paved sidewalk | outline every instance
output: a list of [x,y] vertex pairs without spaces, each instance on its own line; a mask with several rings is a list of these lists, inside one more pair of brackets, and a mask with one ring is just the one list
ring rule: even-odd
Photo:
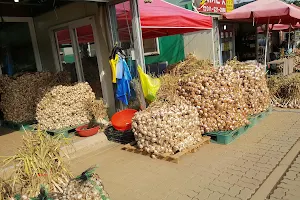
[[269,200],[299,200],[300,198],[300,155],[298,155],[298,156],[293,163],[283,178],[280,182],[276,187],[274,191],[270,196]]
[[105,188],[110,195],[112,200],[181,200],[189,199],[197,200],[233,200],[238,199],[243,200],[250,199],[251,197],[300,137],[300,112],[278,112],[274,112],[261,121],[230,145],[224,145],[212,144],[201,147],[198,152],[184,156],[181,160],[179,164],[176,164],[164,161],[151,159],[149,157],[120,150],[120,147],[99,154],[95,153],[91,155],[77,159],[72,162],[72,167],[74,174],[78,174],[89,167],[95,164],[100,165],[97,171],[103,180]]

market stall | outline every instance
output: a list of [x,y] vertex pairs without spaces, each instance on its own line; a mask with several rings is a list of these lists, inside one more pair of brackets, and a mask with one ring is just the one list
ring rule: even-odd
[[[147,56],[148,61],[151,63],[154,58],[159,57],[159,62],[164,62],[170,60],[177,62],[185,55],[179,41],[173,40],[170,41],[166,40],[166,44],[161,43],[159,37],[167,36],[180,37],[177,35],[202,30],[208,30],[212,29],[212,18],[201,14],[190,11],[164,1],[158,0],[160,1],[155,1],[150,4],[146,4],[142,1],[139,1],[139,8],[141,27],[141,40],[142,38],[145,53],[141,56]],[[125,2],[110,6],[111,15],[116,14],[116,19],[111,19],[113,33],[113,43],[121,46],[124,50],[128,59],[132,58],[136,59],[136,55],[132,55],[132,46],[135,41],[134,30],[132,26],[133,18],[131,14],[132,7],[131,6],[131,2],[125,0]],[[168,49],[167,44],[169,44],[170,48],[176,49],[174,52],[174,56]],[[182,52],[178,56],[177,52]],[[141,65],[144,71],[146,69]],[[172,41],[172,43],[167,43]]]
[[[247,20],[258,25],[264,24],[268,27],[271,24],[295,24],[299,21],[300,17],[300,10],[294,6],[279,0],[273,0],[265,1],[259,0],[248,4],[236,9],[229,13],[224,14],[225,18],[233,20]],[[264,64],[266,65],[267,61],[269,38],[269,27],[266,31],[266,37],[264,53]]]

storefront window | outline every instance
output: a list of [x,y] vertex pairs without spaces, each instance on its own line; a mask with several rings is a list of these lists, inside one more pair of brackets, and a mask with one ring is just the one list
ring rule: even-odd
[[2,74],[14,75],[19,73],[28,72],[33,72],[37,71],[36,63],[35,58],[30,32],[29,26],[27,22],[5,22],[1,24],[0,35],[0,63]]
[[160,53],[159,48],[159,42],[158,38],[152,38],[150,39],[144,39],[143,42],[144,52],[145,56],[156,55],[158,55]]

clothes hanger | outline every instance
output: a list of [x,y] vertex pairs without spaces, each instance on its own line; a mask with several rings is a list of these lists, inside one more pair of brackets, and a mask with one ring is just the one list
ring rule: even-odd
[[117,49],[118,42],[116,42],[113,48],[109,57],[109,59],[114,59],[115,57],[116,51],[117,51],[116,47]]

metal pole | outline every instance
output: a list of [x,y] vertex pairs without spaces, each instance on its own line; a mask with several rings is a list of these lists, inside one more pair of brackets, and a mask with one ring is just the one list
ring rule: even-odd
[[289,32],[288,45],[288,52],[290,48],[290,37],[291,27],[291,23],[289,27]]
[[[142,32],[141,28],[139,12],[138,5],[138,0],[130,0],[131,9],[132,21],[133,39],[134,45],[134,49],[136,64],[136,66],[137,68],[139,64],[141,66],[144,72],[146,72],[144,56],[144,52],[142,36]],[[142,110],[146,109],[146,102],[142,91],[142,87],[140,83],[138,86],[138,90],[139,90],[141,94],[140,99],[141,100],[140,105]]]
[[139,12],[138,7],[138,1],[136,0],[130,0],[131,9],[132,19],[133,40],[134,44],[134,49],[136,61],[136,64],[141,66],[144,72],[146,71],[145,65],[144,54],[143,43],[142,36],[142,32],[141,28]]
[[269,34],[269,24],[270,18],[268,18],[267,28],[266,26],[267,30],[266,35],[266,37],[265,53],[265,60],[264,65],[267,66],[267,56],[268,48],[268,44],[269,40],[268,42]]
[[215,41],[214,37],[215,33],[215,27],[214,29],[215,25],[214,21],[215,21],[213,18],[213,28],[211,29],[212,39],[212,44],[213,58],[213,66],[215,67],[216,66],[215,51]]

